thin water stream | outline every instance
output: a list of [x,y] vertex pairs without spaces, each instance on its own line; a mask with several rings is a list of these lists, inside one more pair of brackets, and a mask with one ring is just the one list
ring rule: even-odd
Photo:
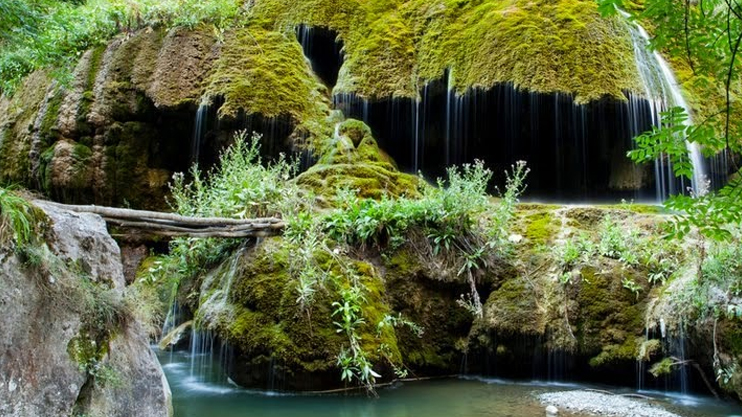
[[[539,403],[536,397],[540,393],[591,388],[581,384],[548,383],[535,381],[523,382],[482,378],[459,378],[403,383],[379,390],[379,398],[370,398],[364,395],[304,395],[242,389],[230,383],[219,368],[218,362],[196,358],[200,362],[199,371],[194,372],[190,362],[194,359],[189,352],[158,352],[159,356],[172,390],[176,417],[235,417],[240,416],[263,417],[490,417],[511,417],[544,416],[544,406]],[[742,415],[742,411],[735,405],[703,397],[645,391],[641,394],[655,398],[655,403],[683,417],[726,417]],[[580,414],[560,413],[564,417],[582,417]],[[622,389],[619,393],[636,393],[629,389]]]

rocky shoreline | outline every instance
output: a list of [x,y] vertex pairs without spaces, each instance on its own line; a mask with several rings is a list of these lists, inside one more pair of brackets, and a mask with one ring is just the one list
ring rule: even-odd
[[643,400],[617,395],[586,390],[574,390],[540,394],[537,398],[546,406],[553,406],[560,410],[566,410],[571,412],[584,413],[598,416],[621,417],[682,417],[677,414],[668,411],[657,405]]

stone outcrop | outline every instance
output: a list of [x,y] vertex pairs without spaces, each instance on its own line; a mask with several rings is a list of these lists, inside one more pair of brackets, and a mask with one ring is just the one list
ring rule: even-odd
[[[646,387],[659,386],[678,377],[682,369],[696,391],[714,390],[739,395],[740,326],[738,320],[721,315],[717,323],[700,307],[686,302],[694,294],[696,259],[687,252],[693,241],[676,242],[663,240],[660,227],[667,219],[656,207],[627,205],[611,207],[560,207],[534,204],[520,206],[513,231],[514,252],[505,261],[490,262],[478,271],[477,288],[483,304],[483,317],[475,318],[461,304],[470,287],[454,271],[447,271],[445,259],[420,250],[428,245],[424,237],[407,236],[406,243],[394,249],[382,245],[379,251],[358,246],[345,261],[369,291],[363,305],[365,323],[359,327],[359,337],[383,380],[393,379],[393,369],[384,364],[382,345],[388,350],[387,357],[416,377],[462,373],[522,378],[578,379],[632,385],[642,375]],[[292,275],[292,257],[286,238],[276,237],[254,244],[247,244],[210,270],[183,281],[178,299],[199,332],[208,332],[231,348],[227,372],[235,383],[256,389],[303,390],[334,389],[343,385],[336,367],[336,355],[345,340],[337,335],[331,303],[343,297],[330,283],[316,292],[313,307],[307,313],[297,301],[297,285]],[[404,326],[385,327],[385,333],[377,333],[380,317],[399,315],[425,329],[420,336]],[[721,303],[741,304],[739,298],[725,299],[726,290],[703,279]],[[320,268],[340,274],[334,259],[318,255]],[[721,369],[729,372],[729,381],[714,387],[713,377]],[[655,369],[664,363],[669,363],[663,374]]]
[[0,345],[0,415],[9,416],[136,416],[168,417],[170,407],[170,391],[159,364],[140,325],[129,310],[125,298],[125,284],[118,246],[108,234],[105,223],[96,215],[71,213],[40,204],[48,217],[50,226],[46,232],[45,245],[14,252],[8,248],[0,248],[0,305],[4,311],[0,323],[4,337]]
[[[221,30],[205,25],[188,28],[147,28],[120,34],[107,43],[90,49],[80,57],[68,83],[55,82],[49,70],[31,74],[11,97],[0,98],[0,180],[40,190],[57,201],[166,210],[167,185],[173,173],[187,171],[193,161],[205,166],[213,164],[235,130],[244,128],[262,133],[271,157],[331,140],[330,99],[371,103],[402,99],[408,102],[420,99],[425,86],[443,82],[460,96],[508,84],[521,91],[571,95],[579,105],[610,98],[620,103],[629,91],[640,92],[629,34],[618,18],[602,19],[593,1],[563,1],[546,4],[519,1],[506,8],[496,1],[451,6],[445,2],[355,2],[313,1],[301,4],[282,0],[263,0],[250,5],[250,20]],[[320,41],[321,33],[327,38],[321,49],[343,49],[334,56],[311,57],[311,66],[302,53],[312,55],[308,45]],[[292,30],[311,27],[323,28],[300,43]],[[334,85],[325,85],[313,68],[327,67]],[[197,109],[209,106],[201,125],[195,121]],[[379,131],[385,123],[378,122],[372,128]],[[391,146],[378,137],[383,149]],[[620,179],[619,187],[629,180]]]

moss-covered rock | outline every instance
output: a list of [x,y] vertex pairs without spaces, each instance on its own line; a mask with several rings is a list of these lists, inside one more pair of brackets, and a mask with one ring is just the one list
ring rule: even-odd
[[13,96],[9,98],[4,96],[0,98],[0,156],[0,182],[25,184],[29,183],[32,167],[30,153],[33,148],[34,134],[39,126],[37,122],[39,110],[47,106],[50,96],[51,81],[45,72],[37,71],[26,78]]
[[[593,372],[595,368],[617,371],[617,377],[627,365],[639,360],[647,361],[656,359],[658,346],[644,340],[647,305],[652,298],[652,285],[647,278],[649,271],[644,266],[602,256],[594,248],[606,232],[603,219],[609,216],[628,232],[629,225],[657,234],[658,224],[663,222],[662,216],[647,216],[617,207],[560,207],[540,205],[520,205],[516,226],[528,239],[519,244],[516,257],[518,266],[516,274],[502,277],[485,304],[485,313],[480,332],[485,335],[483,343],[491,355],[506,361],[539,361],[539,356],[529,357],[531,350],[568,353],[573,372]],[[585,251],[569,255],[564,250],[569,243],[573,251]],[[633,251],[639,251],[640,241],[633,241]],[[504,365],[510,372],[518,373]]]
[[329,103],[323,86],[314,75],[293,35],[267,31],[260,28],[248,27],[227,34],[214,70],[208,77],[206,93],[213,97],[219,96],[225,99],[219,110],[221,116],[236,117],[241,111],[248,115],[257,114],[270,118],[289,115],[298,121],[321,119],[329,114]]
[[471,314],[456,303],[460,296],[468,291],[468,286],[455,282],[446,282],[436,275],[437,270],[434,266],[426,265],[413,248],[408,246],[397,251],[384,261],[387,297],[392,300],[392,309],[423,328],[424,332],[420,338],[407,328],[397,329],[398,346],[405,365],[416,375],[431,375],[455,373],[459,370],[461,359],[466,350],[466,342],[473,320]]
[[355,120],[346,120],[336,126],[336,135],[324,145],[318,163],[297,178],[297,183],[301,186],[309,189],[327,201],[331,200],[336,191],[342,189],[355,189],[359,198],[371,198],[378,199],[384,196],[395,197],[405,195],[413,197],[419,194],[418,188],[424,185],[418,177],[399,172],[394,161],[379,148],[368,127],[362,122]]
[[417,98],[422,85],[450,74],[450,86],[460,93],[472,88],[489,88],[498,83],[512,83],[518,88],[541,92],[562,92],[574,94],[579,104],[607,96],[623,98],[625,90],[640,91],[631,42],[626,27],[617,19],[601,19],[594,1],[566,0],[553,3],[517,1],[492,1],[464,2],[456,0],[414,1],[375,0],[370,2],[317,0],[301,2],[282,0],[264,0],[256,3],[254,11],[257,20],[267,27],[282,30],[301,24],[326,27],[337,31],[345,46],[345,59],[335,93],[352,93],[370,99],[392,97]]
[[539,305],[540,296],[534,292],[539,290],[533,286],[526,278],[513,278],[505,281],[499,288],[492,292],[486,303],[485,318],[486,325],[501,334],[508,335],[545,335],[548,318],[546,310]]
[[[189,103],[197,103],[203,95],[205,87],[205,81],[213,66],[220,47],[212,29],[207,27],[203,27],[192,30],[177,28],[168,32],[164,39],[158,39],[162,35],[147,36],[142,40],[143,46],[138,49],[138,53],[135,59],[132,80],[140,89],[145,84],[147,94],[158,107],[175,107]],[[156,53],[155,48],[160,41],[162,45]]]
[[[339,387],[341,383],[336,362],[342,347],[349,345],[345,332],[339,332],[336,322],[343,319],[335,316],[333,303],[343,301],[341,292],[351,284],[342,280],[343,272],[350,268],[364,291],[361,305],[363,322],[357,329],[360,344],[369,359],[387,379],[392,376],[385,361],[399,362],[401,357],[397,345],[397,337],[392,326],[381,330],[378,325],[392,312],[387,302],[385,284],[375,268],[367,262],[346,258],[340,262],[324,252],[319,251],[315,254],[317,263],[328,271],[330,279],[323,281],[315,293],[311,306],[304,308],[297,301],[297,281],[290,268],[288,243],[280,238],[271,238],[256,247],[240,250],[204,278],[200,290],[200,298],[196,312],[196,327],[213,332],[222,340],[235,349],[236,357],[228,371],[232,379],[244,386],[265,387],[269,378],[273,379],[276,388],[306,390]],[[266,373],[267,368],[272,368],[272,374]]]
[[623,278],[633,279],[640,286],[647,287],[646,278],[632,274],[618,265],[614,266],[607,264],[600,270],[589,268],[582,268],[577,298],[579,305],[579,320],[577,337],[580,343],[580,348],[586,351],[593,351],[597,349],[623,352],[623,350],[613,348],[616,344],[632,351],[616,357],[631,360],[637,357],[638,347],[634,339],[643,334],[645,319],[644,313],[645,307],[642,303],[637,302],[637,296],[623,286]]

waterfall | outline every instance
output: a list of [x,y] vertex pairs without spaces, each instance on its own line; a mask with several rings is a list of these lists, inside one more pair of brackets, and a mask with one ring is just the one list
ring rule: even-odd
[[[649,35],[638,23],[634,22],[629,27],[635,52],[635,60],[645,92],[646,98],[650,105],[653,124],[656,126],[660,125],[660,112],[673,107],[682,107],[688,115],[688,119],[684,122],[685,126],[692,124],[691,111],[667,62],[657,51],[649,51]],[[685,190],[674,190],[672,169],[670,162],[661,157],[655,162],[655,170],[658,200],[663,200],[671,194],[684,191]],[[692,189],[697,193],[703,189],[708,178],[704,161],[699,145],[686,141],[689,156],[693,166]],[[624,17],[629,18],[629,13],[618,10]]]
[[[36,187],[42,188],[42,180],[40,170],[42,149],[44,145],[42,135],[42,131],[43,125],[47,117],[47,113],[52,100],[56,94],[58,94],[56,80],[48,86],[45,94],[34,121],[32,131],[29,155],[30,167],[29,177],[36,182]],[[0,149],[2,149],[2,140],[0,137]],[[0,136],[4,136],[4,132],[0,132]],[[56,119],[54,123],[56,126]]]
[[[200,328],[199,323],[204,322],[208,323],[212,321],[222,319],[229,316],[229,299],[230,291],[242,257],[246,249],[246,245],[242,245],[232,256],[227,267],[216,271],[207,276],[202,287],[202,293],[212,292],[207,298],[201,300],[198,315],[194,322],[191,338],[190,371],[191,377],[200,382],[213,382],[225,380],[226,376],[224,372],[226,362],[231,356],[230,348],[226,343],[218,340],[211,330]],[[219,349],[215,350],[216,343],[219,342]]]
[[[723,156],[705,161],[697,144],[687,143],[688,154],[695,170],[692,181],[675,177],[672,166],[667,157],[658,157],[653,166],[637,166],[625,156],[634,146],[634,138],[661,123],[660,114],[670,107],[688,107],[667,64],[658,53],[648,50],[646,31],[631,23],[630,28],[642,90],[636,94],[627,93],[627,101],[605,99],[579,104],[572,95],[561,92],[546,93],[526,91],[511,83],[501,83],[485,88],[472,87],[464,91],[456,90],[458,73],[449,68],[442,77],[419,85],[417,97],[394,97],[369,99],[342,91],[334,91],[332,103],[348,117],[363,120],[371,129],[380,147],[392,157],[403,171],[422,174],[431,179],[445,176],[446,167],[468,163],[481,158],[495,173],[507,169],[517,160],[527,160],[532,169],[526,198],[560,202],[614,202],[620,199],[662,201],[671,195],[685,192],[690,186],[697,191],[710,179],[713,188],[723,185],[728,167]],[[300,39],[309,36],[299,34]]]
[[191,340],[190,357],[191,361],[190,366],[190,373],[192,377],[203,376],[212,358],[214,339],[213,334],[209,331],[202,332],[194,329],[192,332]]
[[210,107],[209,99],[204,98],[199,105],[196,115],[193,132],[191,148],[191,163],[198,163],[199,161],[200,154],[203,137],[206,131],[206,122]]
[[178,319],[180,315],[180,308],[176,300],[174,300],[168,312],[164,321],[163,326],[161,333],[161,336],[164,337],[167,335],[178,326]]
[[446,101],[446,110],[445,115],[446,119],[445,128],[445,165],[447,166],[451,165],[450,151],[451,147],[452,133],[453,128],[452,123],[453,102],[456,101],[456,94],[454,90],[454,86],[453,71],[449,69],[448,74],[447,90]]

